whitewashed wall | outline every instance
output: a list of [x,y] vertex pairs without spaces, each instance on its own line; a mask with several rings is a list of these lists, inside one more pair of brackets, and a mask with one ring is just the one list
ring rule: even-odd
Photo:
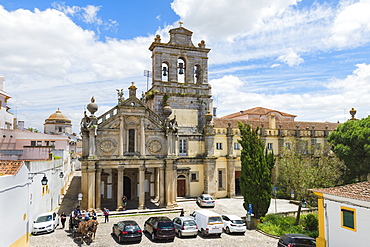
[[[325,235],[327,242],[327,247],[356,246],[369,246],[370,240],[370,236],[369,232],[370,226],[370,209],[364,207],[369,207],[370,202],[366,202],[355,200],[353,200],[341,197],[335,197],[331,196],[328,199],[325,194],[325,202],[326,206],[325,211]],[[356,231],[349,230],[341,227],[341,206],[350,208],[356,210]]]

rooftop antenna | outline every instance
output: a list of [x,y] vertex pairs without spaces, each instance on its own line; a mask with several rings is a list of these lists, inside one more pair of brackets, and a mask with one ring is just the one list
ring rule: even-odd
[[151,71],[147,70],[144,70],[144,76],[147,78],[146,82],[147,88],[147,92],[148,90],[148,82],[150,77],[151,79]]

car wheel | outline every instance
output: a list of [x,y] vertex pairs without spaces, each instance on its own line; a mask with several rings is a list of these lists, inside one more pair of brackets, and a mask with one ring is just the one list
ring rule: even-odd
[[118,239],[121,244],[123,241],[123,239],[122,234],[121,236],[120,234]]
[[155,240],[155,236],[154,231],[151,235],[151,238],[154,242]]
[[226,227],[225,232],[228,234],[230,234],[230,230],[229,227]]
[[206,234],[205,233],[204,229],[201,229],[201,236],[204,237],[205,237]]
[[183,237],[181,231],[178,231],[178,235],[180,239],[181,238]]
[[219,237],[221,237],[221,233],[220,233],[216,235]]

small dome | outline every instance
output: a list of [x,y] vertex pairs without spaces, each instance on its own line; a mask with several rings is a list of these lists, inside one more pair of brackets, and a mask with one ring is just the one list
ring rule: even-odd
[[60,122],[71,123],[71,120],[67,117],[58,109],[55,113],[51,114],[45,121],[45,123],[56,122]]

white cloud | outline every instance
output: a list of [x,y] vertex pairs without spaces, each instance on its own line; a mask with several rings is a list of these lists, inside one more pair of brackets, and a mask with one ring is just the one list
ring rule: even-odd
[[287,64],[291,67],[299,65],[299,64],[304,62],[304,60],[300,57],[299,57],[297,53],[290,49],[286,54],[279,57],[278,58],[277,60],[283,62]]
[[339,8],[331,30],[332,34],[331,41],[334,45],[338,45],[340,47],[353,46],[357,46],[365,42],[370,42],[370,0],[361,0],[357,2],[343,2],[342,6]]

